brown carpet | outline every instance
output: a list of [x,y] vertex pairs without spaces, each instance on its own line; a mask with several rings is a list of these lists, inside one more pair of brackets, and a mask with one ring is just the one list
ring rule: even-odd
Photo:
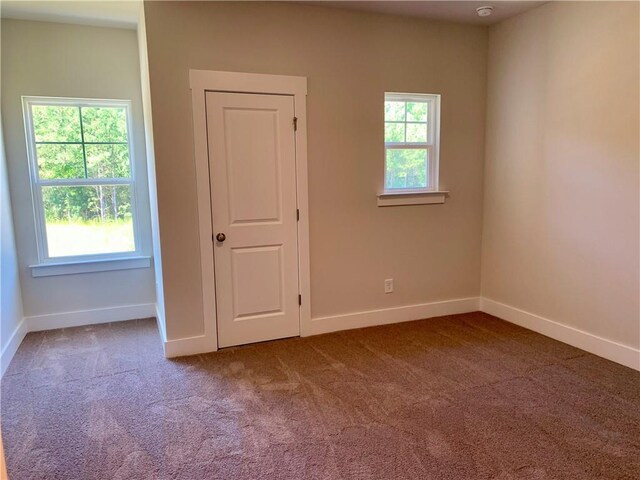
[[11,480],[41,479],[460,479],[640,479],[640,373],[483,314],[475,313],[297,339],[276,341],[175,360],[164,360],[154,319],[28,334],[2,382],[2,428]]

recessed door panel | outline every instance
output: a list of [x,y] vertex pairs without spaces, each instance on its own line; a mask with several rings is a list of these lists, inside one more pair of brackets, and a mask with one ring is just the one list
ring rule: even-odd
[[282,256],[282,245],[272,246],[241,248],[231,250],[231,258],[233,286],[234,320],[239,320],[272,314],[284,313],[282,295],[284,290]]
[[295,164],[294,111],[293,96],[208,92],[206,96],[212,211],[214,261],[218,338],[219,346],[223,347],[299,335],[297,210]]
[[279,160],[281,156],[278,134],[278,123],[279,109],[224,108],[224,120],[227,168],[229,189],[229,214],[231,223],[275,222],[280,220],[281,193],[280,189]]

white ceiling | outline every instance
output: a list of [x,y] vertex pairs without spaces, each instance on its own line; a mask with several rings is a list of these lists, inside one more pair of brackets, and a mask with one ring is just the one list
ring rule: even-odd
[[[489,1],[461,1],[455,0],[443,1],[364,1],[309,1],[299,2],[314,5],[390,14],[421,17],[456,22],[486,25],[494,24],[545,3],[547,1]],[[489,5],[494,7],[493,15],[486,17],[479,17],[476,12],[476,8]]]
[[[303,1],[295,2],[307,4],[399,15],[413,16],[466,23],[491,25],[547,2],[541,1],[461,1],[457,0],[443,1],[368,1]],[[2,0],[0,4],[0,15],[4,18],[11,18],[69,23],[73,23],[130,28],[136,28],[142,0],[110,0],[58,1]],[[478,17],[475,8],[489,4],[495,8],[493,14],[488,17]]]
[[127,28],[136,28],[142,0],[129,0],[107,1],[95,0],[73,1],[33,1],[29,0],[13,1],[2,0],[0,6],[0,17],[6,18],[67,23],[72,23]]

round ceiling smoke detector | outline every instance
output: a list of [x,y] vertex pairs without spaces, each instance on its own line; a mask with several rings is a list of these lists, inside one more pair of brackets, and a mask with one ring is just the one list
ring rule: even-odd
[[478,16],[483,17],[489,16],[491,15],[493,11],[493,7],[491,6],[481,6],[476,9]]

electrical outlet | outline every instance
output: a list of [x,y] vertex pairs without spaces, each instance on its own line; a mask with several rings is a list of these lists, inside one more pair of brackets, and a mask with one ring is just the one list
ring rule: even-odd
[[392,293],[393,291],[393,279],[385,279],[384,284],[384,288],[385,294]]

